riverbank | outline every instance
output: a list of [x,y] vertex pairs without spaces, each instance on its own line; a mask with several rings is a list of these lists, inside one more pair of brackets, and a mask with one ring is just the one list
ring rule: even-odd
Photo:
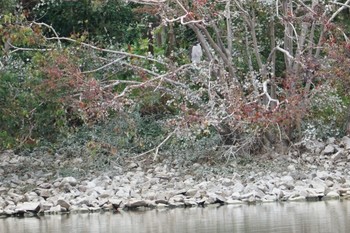
[[129,157],[124,158],[110,156],[102,157],[71,157],[48,151],[35,151],[28,156],[17,155],[12,151],[6,151],[0,154],[0,216],[7,216],[64,213],[129,210],[139,208],[167,208],[204,206],[214,204],[235,204],[284,201],[315,201],[333,199],[350,199],[350,137],[345,137],[338,140],[331,138],[326,142],[310,141],[298,144],[291,148],[289,152],[284,154],[273,153],[249,158],[241,158],[233,159],[224,164],[215,164],[215,160],[211,161],[187,161],[179,158],[165,158],[160,155],[160,161],[153,162],[153,156]]

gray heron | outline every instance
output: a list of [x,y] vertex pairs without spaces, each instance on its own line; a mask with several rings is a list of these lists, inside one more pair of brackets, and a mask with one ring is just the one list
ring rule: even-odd
[[203,54],[201,45],[199,44],[201,43],[198,43],[192,47],[191,55],[191,59],[192,63],[199,63],[201,60]]

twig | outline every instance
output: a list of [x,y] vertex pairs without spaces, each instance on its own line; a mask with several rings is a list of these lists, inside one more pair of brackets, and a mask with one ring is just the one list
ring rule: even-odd
[[350,0],[347,0],[344,4],[336,3],[337,2],[333,2],[331,3],[342,5],[337,11],[333,13],[333,14],[329,19],[327,22],[328,25],[339,13],[347,7],[349,8],[350,6],[349,7]]
[[157,159],[159,150],[164,143],[166,143],[177,130],[177,128],[169,134],[159,145],[154,148],[151,149],[136,156],[132,157],[133,158],[138,158],[150,153],[154,151],[155,151],[154,155],[153,160],[156,160]]
[[19,51],[43,51],[41,52],[50,51],[54,50],[52,49],[47,49],[33,48],[29,48],[19,47],[15,46],[8,42],[7,42],[10,46],[10,47],[14,49],[15,50],[13,50],[8,53],[13,53]]
[[96,46],[73,39],[65,37],[53,37],[49,38],[45,38],[48,40],[64,40],[80,44],[85,47],[91,48],[95,50],[110,53],[124,55],[130,57],[134,57],[143,59],[151,61],[167,66],[167,64],[156,59],[154,59],[150,57],[134,54],[129,53],[121,51],[100,48]]
[[280,104],[279,100],[275,99],[272,98],[269,94],[267,89],[267,85],[269,81],[270,80],[267,80],[263,82],[263,93],[268,99],[268,103],[266,105],[266,110],[268,109],[271,102],[276,102],[276,106],[274,110],[273,111],[278,108]]
[[112,65],[113,64],[122,60],[126,57],[124,55],[123,57],[116,59],[111,62],[100,67],[93,70],[85,71],[81,73],[84,74],[96,72],[105,68]]
[[[31,22],[34,24],[40,26],[44,26],[50,29],[51,30],[52,30],[56,37],[59,38],[58,34],[53,27],[45,23],[38,23],[34,21],[35,22]],[[60,40],[58,39],[58,44],[60,49],[62,49],[62,45]]]

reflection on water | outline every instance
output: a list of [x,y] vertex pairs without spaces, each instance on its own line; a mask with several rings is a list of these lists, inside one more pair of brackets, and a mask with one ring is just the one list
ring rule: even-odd
[[178,209],[172,209],[154,210],[143,212],[123,212],[118,214],[106,213],[59,215],[44,216],[39,218],[32,217],[28,218],[10,218],[0,219],[0,233],[99,233],[115,232],[132,233],[171,233],[237,233],[241,232],[248,233],[268,233],[335,233],[350,232],[350,201],[330,201],[328,202],[298,203],[273,203],[257,205],[234,205],[217,207]]

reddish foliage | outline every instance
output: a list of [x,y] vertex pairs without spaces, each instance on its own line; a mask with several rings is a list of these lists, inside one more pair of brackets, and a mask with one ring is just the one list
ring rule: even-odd
[[102,88],[99,81],[93,78],[83,75],[74,59],[63,53],[60,54],[51,54],[50,59],[52,60],[46,61],[46,64],[42,70],[45,77],[42,83],[38,87],[37,91],[47,99],[57,100],[68,108],[73,112],[77,113],[82,116],[86,122],[93,122],[102,118],[108,115],[108,110],[112,107],[116,108],[116,104],[113,100],[114,95],[111,90]]

